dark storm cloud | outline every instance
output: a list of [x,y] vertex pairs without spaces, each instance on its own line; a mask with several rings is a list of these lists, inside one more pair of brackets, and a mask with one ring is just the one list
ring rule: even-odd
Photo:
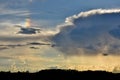
[[120,26],[118,26],[118,27],[109,31],[110,34],[114,37],[120,39]]
[[[55,44],[57,49],[61,51],[66,55],[78,55],[82,54],[87,55],[95,55],[101,53],[109,53],[114,54],[116,52],[118,54],[120,54],[120,40],[112,35],[110,33],[111,30],[118,28],[119,24],[120,26],[119,20],[120,22],[120,9],[95,9],[97,10],[92,10],[84,12],[79,13],[81,14],[71,16],[71,17],[66,18],[65,23],[66,24],[60,25],[58,26],[60,31],[59,32],[59,33],[54,36],[53,39],[52,39]],[[117,32],[113,32],[116,34],[114,35],[120,35],[116,33],[120,33],[117,29]]]

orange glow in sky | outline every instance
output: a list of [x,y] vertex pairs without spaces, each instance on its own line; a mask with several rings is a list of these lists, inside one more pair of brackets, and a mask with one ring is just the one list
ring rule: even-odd
[[31,26],[31,20],[28,18],[27,17],[25,25],[27,28]]

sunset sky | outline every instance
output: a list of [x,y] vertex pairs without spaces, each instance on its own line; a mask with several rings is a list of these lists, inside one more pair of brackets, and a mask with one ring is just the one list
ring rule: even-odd
[[[101,70],[114,71],[115,68],[120,69],[120,62],[119,64],[120,58],[120,1],[118,0],[0,0],[0,71],[25,71],[27,70],[32,72],[41,70],[42,69],[54,69],[58,68],[63,69],[92,70]],[[20,27],[15,27],[15,25],[19,25],[23,27],[32,27],[39,28],[41,29],[40,33],[32,34],[16,34],[20,31]],[[26,23],[26,19],[30,24]]]

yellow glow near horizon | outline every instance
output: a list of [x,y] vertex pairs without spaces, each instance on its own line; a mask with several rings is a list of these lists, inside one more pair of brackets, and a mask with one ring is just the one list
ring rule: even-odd
[[28,18],[27,17],[25,25],[27,28],[31,26],[31,20]]

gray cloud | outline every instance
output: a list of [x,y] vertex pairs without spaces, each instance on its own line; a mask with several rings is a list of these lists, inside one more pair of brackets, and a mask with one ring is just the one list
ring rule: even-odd
[[61,25],[58,26],[59,30],[59,33],[55,35],[52,39],[52,40],[56,45],[56,49],[60,50],[61,51],[66,55],[82,55],[80,54],[89,55],[96,55],[100,53],[116,54],[120,54],[120,40],[112,35],[111,36],[110,31],[116,29],[120,25],[119,20],[120,22],[120,9],[96,9],[94,10],[87,11],[85,12],[81,12],[80,14],[71,16],[71,17],[66,18],[65,23]]
[[32,49],[39,49],[39,47],[29,47]]
[[26,45],[50,45],[52,44],[43,43],[35,42],[31,42]]
[[48,35],[38,35],[40,34],[36,35],[38,34],[32,35],[26,35],[22,34],[24,35],[14,34],[13,35],[9,34],[12,36],[6,35],[0,35],[0,41],[3,42],[17,42],[17,43],[21,42],[34,41],[39,41],[37,40],[42,41],[47,41],[50,36]]
[[0,45],[1,49],[6,49],[18,47],[26,46],[26,44],[12,44],[2,45],[3,44]]
[[10,49],[7,47],[0,47],[0,51],[3,50]]
[[33,49],[38,49],[40,48],[35,46],[38,46],[47,45],[51,46],[52,45],[48,43],[38,42],[27,42],[23,44],[22,43],[18,44],[0,44],[0,50],[4,50],[12,48],[20,47],[27,46],[25,47],[30,46],[32,46],[28,48]]

